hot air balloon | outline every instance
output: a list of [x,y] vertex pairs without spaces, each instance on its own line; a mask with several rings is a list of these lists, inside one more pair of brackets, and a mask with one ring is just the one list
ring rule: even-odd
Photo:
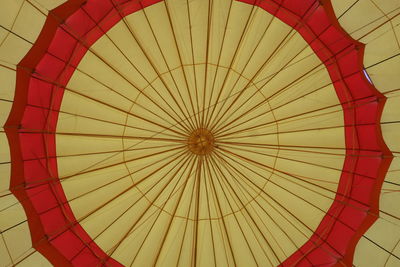
[[7,0],[0,3],[0,60],[2,133],[0,207],[0,264],[7,266],[400,266],[400,230],[398,141],[400,136],[398,99],[400,82],[399,1],[281,0]]

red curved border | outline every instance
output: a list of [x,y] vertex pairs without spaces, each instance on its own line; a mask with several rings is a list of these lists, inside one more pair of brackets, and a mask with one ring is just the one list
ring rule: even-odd
[[[10,189],[22,204],[27,214],[32,237],[33,246],[57,266],[85,266],[104,265],[121,266],[118,262],[108,257],[91,239],[76,220],[65,196],[58,178],[56,156],[55,131],[64,88],[88,48],[123,17],[162,0],[114,0],[108,1],[86,0],[72,0],[50,12],[38,41],[17,67],[17,84],[14,104],[5,128],[11,149],[12,169]],[[254,5],[258,5],[298,31],[324,63],[327,68],[344,111],[347,154],[335,200],[312,237],[281,265],[286,266],[351,265],[355,247],[359,239],[378,217],[380,188],[391,161],[392,155],[384,143],[380,128],[380,118],[386,98],[367,81],[363,73],[363,59],[364,45],[354,40],[342,30],[336,19],[329,0],[301,0],[238,0]]]
[[285,266],[352,266],[355,247],[361,237],[379,216],[379,197],[382,184],[392,158],[392,154],[384,142],[380,126],[380,120],[386,98],[367,80],[363,71],[363,58],[365,45],[353,39],[343,30],[338,22],[331,4],[330,0],[273,0],[269,1],[257,0],[239,0],[262,8],[298,31],[325,65],[333,83],[344,113],[346,152],[346,156],[335,200],[311,238],[299,249],[280,265]]
[[57,266],[122,266],[98,247],[77,221],[68,203],[59,180],[57,170],[55,134],[58,116],[58,111],[61,105],[64,89],[76,67],[91,45],[113,26],[125,16],[161,1],[162,0],[116,0],[108,1],[86,0],[71,0],[55,9],[50,11],[43,28],[36,42],[30,51],[17,66],[17,82],[13,106],[8,119],[4,127],[9,141],[12,166],[11,175],[10,189],[24,207],[27,216],[30,229],[33,247],[43,254],[51,263]]

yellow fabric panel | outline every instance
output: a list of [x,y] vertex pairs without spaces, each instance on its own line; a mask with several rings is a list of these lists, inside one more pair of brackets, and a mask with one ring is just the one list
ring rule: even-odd
[[[14,69],[14,68],[9,69],[5,67],[1,67],[0,70],[0,78],[2,82],[1,87],[0,94],[0,98],[1,98],[5,100],[12,101],[14,97],[15,86],[16,82],[15,80],[16,78],[16,73]],[[8,113],[5,109],[3,115],[3,111],[1,115],[2,117],[1,123],[4,125],[5,119]],[[5,105],[6,109],[9,109],[8,104],[2,103],[0,104]]]
[[375,245],[363,236],[358,243],[354,261],[353,264],[356,266],[378,266],[395,267],[399,265],[399,261],[395,257],[391,256],[384,250],[380,247]]
[[48,10],[51,10],[59,6],[67,1],[68,0],[33,0],[32,2],[36,7],[41,8]]
[[348,10],[339,20],[341,25],[353,38],[358,39],[371,31],[375,31],[377,27],[381,27],[382,23],[388,22],[389,26],[391,24],[390,20],[399,12],[399,2],[396,0],[390,0],[386,1],[376,0],[356,1],[352,0],[350,1],[332,0],[332,4],[335,10],[336,16],[339,16],[348,9]]
[[[25,1],[20,1],[8,0],[7,3],[2,3],[3,7],[0,12],[0,24],[8,30],[1,28],[0,37],[0,60],[4,62],[16,65],[28,51],[37,37],[45,20],[45,15],[40,12],[32,5]],[[26,25],[30,25],[30,27],[26,27]]]
[[4,196],[1,198],[0,215],[0,228],[2,239],[1,253],[4,257],[2,257],[2,264],[4,258],[6,262],[4,266],[10,265],[14,262],[17,262],[24,258],[31,250],[31,242],[29,236],[30,235],[28,226],[26,220],[25,214],[22,207],[14,196],[10,195],[8,196]]
[[53,266],[47,259],[42,256],[43,255],[36,251],[28,257],[26,258],[17,265],[19,267],[29,267],[33,266],[44,267],[48,267]]

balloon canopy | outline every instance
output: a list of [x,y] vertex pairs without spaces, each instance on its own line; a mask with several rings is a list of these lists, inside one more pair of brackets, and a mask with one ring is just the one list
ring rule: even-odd
[[400,266],[400,193],[399,189],[400,111],[396,103],[400,94],[400,5],[399,1],[280,0],[5,0],[0,5],[0,104],[2,123],[0,163],[0,261],[2,266],[343,266]]

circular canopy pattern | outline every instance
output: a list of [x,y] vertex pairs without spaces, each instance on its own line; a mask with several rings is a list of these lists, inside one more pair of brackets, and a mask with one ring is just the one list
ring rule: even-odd
[[202,265],[260,265],[305,266],[351,264],[356,243],[377,218],[379,193],[392,156],[383,141],[379,123],[386,97],[377,91],[365,75],[362,62],[364,45],[350,38],[338,25],[329,1],[237,1],[196,1],[184,4],[180,1],[94,1],[70,1],[50,12],[40,36],[28,54],[18,65],[15,101],[5,128],[11,148],[12,165],[11,190],[25,208],[35,248],[55,265]]

